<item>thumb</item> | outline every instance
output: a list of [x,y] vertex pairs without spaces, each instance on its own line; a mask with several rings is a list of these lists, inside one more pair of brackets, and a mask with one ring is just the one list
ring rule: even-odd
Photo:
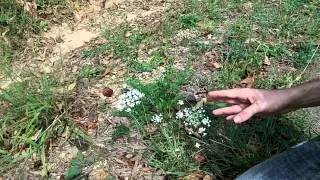
[[234,122],[237,123],[241,123],[245,121],[246,121],[256,114],[260,112],[260,110],[259,106],[255,103],[253,104],[242,111],[234,117]]

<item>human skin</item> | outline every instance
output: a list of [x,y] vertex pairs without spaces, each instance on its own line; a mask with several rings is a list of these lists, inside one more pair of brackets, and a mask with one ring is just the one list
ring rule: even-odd
[[229,104],[231,106],[213,110],[213,114],[219,116],[224,116],[228,120],[232,120],[236,123],[242,123],[248,120],[255,115],[268,115],[284,113],[295,110],[301,108],[311,107],[320,105],[320,80],[317,79],[298,86],[286,89],[275,90],[257,89],[243,88],[239,88],[227,90],[216,91],[212,91],[208,93],[208,100],[210,101],[221,102]]

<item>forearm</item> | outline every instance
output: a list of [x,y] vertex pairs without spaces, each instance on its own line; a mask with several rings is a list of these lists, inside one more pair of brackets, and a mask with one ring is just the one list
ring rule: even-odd
[[286,93],[290,94],[288,95],[290,96],[288,105],[290,109],[296,109],[309,107],[320,106],[320,80],[318,79],[317,79],[292,88],[288,89]]

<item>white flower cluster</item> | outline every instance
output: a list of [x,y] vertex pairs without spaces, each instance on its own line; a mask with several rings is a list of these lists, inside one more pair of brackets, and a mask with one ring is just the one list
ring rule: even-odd
[[192,107],[194,108],[186,108],[177,112],[176,114],[176,118],[184,120],[184,124],[186,129],[189,134],[196,134],[204,136],[207,134],[206,131],[206,127],[210,127],[211,120],[205,114],[205,110],[202,108],[196,107]]
[[157,124],[161,123],[163,120],[163,115],[161,114],[157,115],[157,114],[153,116],[151,120],[153,120],[151,121]]
[[136,89],[129,89],[129,91],[125,92],[126,93],[120,95],[119,99],[116,106],[119,111],[122,111],[131,112],[133,107],[136,105],[139,105],[141,102],[141,97],[142,99],[145,95],[138,90]]

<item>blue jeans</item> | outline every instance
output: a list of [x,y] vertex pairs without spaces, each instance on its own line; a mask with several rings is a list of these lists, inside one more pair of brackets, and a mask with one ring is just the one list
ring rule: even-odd
[[299,144],[282,153],[271,158],[253,167],[247,171],[243,174],[236,178],[236,180],[248,180],[252,179],[257,180],[308,180],[320,180],[320,140],[312,140],[311,141]]

